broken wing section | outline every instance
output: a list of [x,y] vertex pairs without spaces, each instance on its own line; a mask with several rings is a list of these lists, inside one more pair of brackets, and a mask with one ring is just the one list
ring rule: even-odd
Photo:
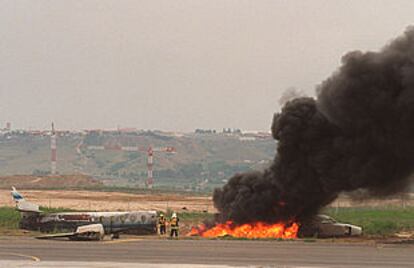
[[105,234],[103,225],[101,224],[90,224],[88,225],[78,226],[75,232],[65,233],[61,233],[44,235],[36,237],[38,239],[51,239],[64,238],[68,238],[71,240],[103,240]]

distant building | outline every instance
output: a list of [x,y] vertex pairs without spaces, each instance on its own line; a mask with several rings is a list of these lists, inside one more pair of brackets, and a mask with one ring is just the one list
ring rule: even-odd
[[216,134],[216,130],[212,129],[196,129],[195,132],[197,134]]

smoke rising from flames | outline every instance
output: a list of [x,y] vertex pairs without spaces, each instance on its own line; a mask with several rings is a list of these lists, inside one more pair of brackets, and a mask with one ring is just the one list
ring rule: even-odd
[[378,52],[364,52],[357,51],[349,53],[342,58],[342,65],[334,74],[317,87],[317,98],[302,97],[286,102],[280,113],[274,115],[272,130],[273,137],[278,141],[277,153],[271,166],[266,171],[234,175],[223,188],[215,190],[213,199],[216,207],[220,213],[222,222],[230,220],[240,224],[260,221],[273,223],[281,221],[304,220],[316,214],[320,208],[332,202],[340,193],[364,189],[369,195],[384,196],[399,192],[406,187],[414,170],[414,27],[409,27],[402,36],[394,40]]

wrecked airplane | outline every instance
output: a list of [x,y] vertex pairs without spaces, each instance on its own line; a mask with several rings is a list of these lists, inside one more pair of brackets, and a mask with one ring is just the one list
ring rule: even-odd
[[40,210],[38,205],[25,200],[25,198],[12,186],[11,195],[16,204],[16,208],[21,214],[20,228],[23,229],[38,231],[49,234],[37,237],[43,239],[66,237],[72,240],[102,240],[106,234],[113,238],[119,238],[119,234],[153,234],[157,233],[157,211],[138,211],[116,212],[74,212],[46,213]]

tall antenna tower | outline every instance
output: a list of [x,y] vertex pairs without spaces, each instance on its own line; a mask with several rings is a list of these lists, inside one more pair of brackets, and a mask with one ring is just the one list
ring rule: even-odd
[[152,188],[154,182],[153,175],[153,154],[154,152],[152,146],[150,146],[147,151],[147,179],[146,183],[148,188]]
[[56,134],[54,126],[54,124],[52,121],[52,130],[50,138],[51,159],[51,175],[55,175],[56,173],[57,154],[57,147],[56,138]]

